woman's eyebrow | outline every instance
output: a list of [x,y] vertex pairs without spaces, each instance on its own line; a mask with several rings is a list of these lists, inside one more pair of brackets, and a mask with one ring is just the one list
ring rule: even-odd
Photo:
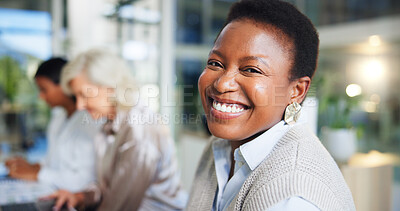
[[221,57],[224,57],[222,53],[220,51],[213,49],[209,52],[209,55],[208,56],[212,55],[210,54],[215,54]]
[[240,58],[239,61],[240,63],[245,62],[251,60],[255,60],[259,61],[265,65],[265,67],[266,65],[268,69],[270,69],[270,65],[269,65],[267,60],[261,57],[255,56],[245,56],[247,57]]

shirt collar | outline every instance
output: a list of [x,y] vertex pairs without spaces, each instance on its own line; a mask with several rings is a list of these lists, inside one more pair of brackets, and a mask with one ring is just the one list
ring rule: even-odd
[[273,148],[283,135],[289,130],[290,126],[284,123],[284,121],[280,121],[275,125],[256,138],[251,141],[244,144],[235,150],[234,155],[235,160],[241,161],[242,157],[248,165],[252,171],[263,161],[272,150]]
[[[235,149],[234,153],[235,167],[234,172],[246,163],[252,171],[266,158],[273,149],[276,144],[288,131],[292,127],[299,124],[303,124],[307,123],[307,116],[301,113],[299,118],[297,122],[293,125],[288,125],[282,120],[256,138],[249,142],[240,146],[239,148]],[[217,153],[217,159],[226,158],[224,159],[230,160],[229,154],[231,149],[229,141],[222,139],[216,139],[212,144],[214,155],[214,157]],[[228,156],[225,152],[229,151]]]
[[129,111],[120,109],[117,109],[117,114],[114,120],[104,120],[106,121],[104,125],[103,126],[103,132],[108,135],[115,135],[119,130],[123,121],[128,121],[126,118],[127,114],[128,116]]

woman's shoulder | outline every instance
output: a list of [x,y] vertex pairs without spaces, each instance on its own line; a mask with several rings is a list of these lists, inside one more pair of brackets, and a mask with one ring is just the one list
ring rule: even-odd
[[301,165],[304,165],[304,168],[308,168],[312,167],[332,170],[339,171],[338,167],[336,163],[330,154],[323,145],[319,139],[305,124],[302,124],[297,126],[293,127],[285,134],[280,142],[282,148],[285,148],[285,145],[291,145],[288,143],[292,143],[296,147],[290,149],[296,154],[295,159],[296,159],[295,166],[298,169],[302,167]]
[[[284,193],[286,198],[296,195],[305,198],[314,203],[318,197],[313,193],[317,193],[328,201],[334,200],[332,203],[339,205],[342,203],[351,204],[351,194],[337,165],[333,159],[314,134],[304,125],[292,127],[282,138],[277,144],[269,156],[255,169],[250,177],[245,184],[248,188],[248,195],[255,195],[272,190],[277,191],[277,197]],[[266,195],[266,199],[270,199]]]
[[341,175],[340,171],[336,163],[332,157],[322,144],[316,135],[312,133],[310,129],[305,125],[303,124],[292,127],[278,142],[270,154],[259,167],[271,165],[276,166],[282,166],[287,169],[280,169],[280,172],[289,172],[300,171],[309,173],[310,176],[323,177],[329,175]]

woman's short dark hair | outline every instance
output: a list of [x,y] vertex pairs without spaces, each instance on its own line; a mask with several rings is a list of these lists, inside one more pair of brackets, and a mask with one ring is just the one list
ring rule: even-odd
[[225,26],[231,22],[242,19],[248,19],[263,24],[271,25],[279,29],[284,33],[292,40],[294,45],[293,54],[294,61],[292,66],[290,80],[293,80],[305,76],[313,77],[317,64],[319,41],[318,34],[315,28],[309,19],[292,5],[290,3],[278,0],[242,0],[232,5]]
[[40,76],[41,77],[45,77],[51,80],[53,83],[58,84],[60,83],[60,77],[63,66],[68,62],[65,59],[61,58],[52,58],[40,64],[37,71],[35,75],[35,78]]

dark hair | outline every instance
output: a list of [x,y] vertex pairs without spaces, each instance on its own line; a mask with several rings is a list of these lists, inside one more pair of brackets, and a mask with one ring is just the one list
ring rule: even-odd
[[271,25],[279,29],[289,37],[293,41],[294,47],[292,54],[294,61],[292,65],[290,80],[293,80],[305,76],[312,77],[316,69],[317,64],[319,41],[318,34],[315,28],[309,19],[289,3],[278,0],[241,0],[231,6],[225,25],[225,26],[231,22],[242,19],[248,19],[263,24]]
[[37,71],[35,75],[35,78],[41,76],[41,77],[45,77],[51,80],[53,83],[58,84],[60,83],[60,79],[61,71],[63,67],[67,62],[65,59],[61,58],[52,58],[40,64]]

